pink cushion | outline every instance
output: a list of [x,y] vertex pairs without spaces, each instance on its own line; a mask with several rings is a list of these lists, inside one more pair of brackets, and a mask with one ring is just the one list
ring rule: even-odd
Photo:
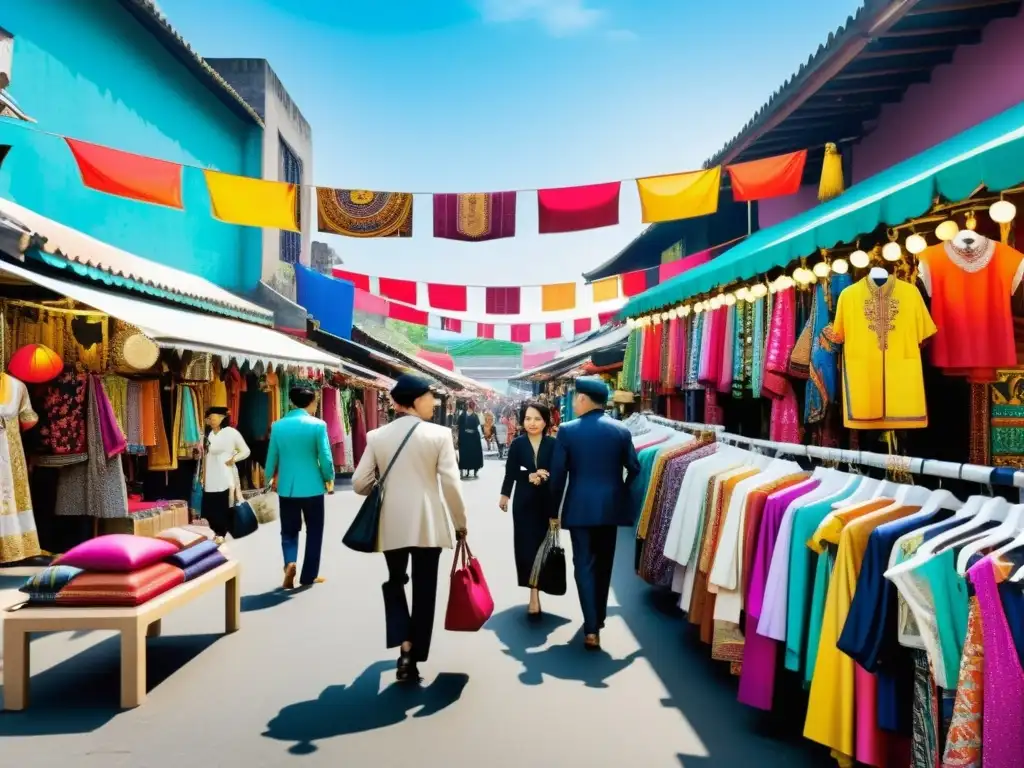
[[126,534],[109,534],[92,539],[75,547],[60,557],[56,562],[90,571],[119,572],[132,572],[160,561],[179,550],[175,544],[160,539]]

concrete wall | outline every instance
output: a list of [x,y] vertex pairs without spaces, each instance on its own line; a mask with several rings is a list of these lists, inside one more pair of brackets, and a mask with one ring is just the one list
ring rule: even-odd
[[[263,179],[282,180],[280,142],[284,141],[302,164],[302,184],[310,184],[312,180],[313,152],[312,132],[310,126],[267,61],[263,59],[209,59],[208,61],[263,118],[265,125],[262,147],[262,161]],[[293,265],[282,262],[281,231],[274,229],[264,229],[262,236],[262,278],[277,291],[291,299],[295,299],[295,281]],[[315,217],[312,188],[304,188],[301,195],[301,249],[299,263],[310,266],[311,240]]]
[[51,132],[165,160],[258,177],[261,165],[261,130],[256,122],[236,115],[118,3],[74,0],[4,0],[0,5],[0,25],[14,36],[10,93],[25,112],[38,121],[35,125],[9,120],[0,121],[0,143],[13,145],[0,171],[0,195],[99,239],[149,259],[195,273],[238,293],[254,289],[259,280],[260,230],[221,223],[213,218],[202,171],[185,167],[183,174],[184,211],[110,196],[84,187],[76,164],[64,140],[40,132]]
[[[957,134],[1019,103],[1024,99],[1024,13],[1016,17],[994,21],[985,29],[981,44],[960,47],[950,63],[936,68],[929,82],[912,85],[899,103],[884,106],[873,131],[852,148],[853,179],[847,179],[848,185],[864,180]],[[760,202],[759,223],[762,228],[785,220],[817,205],[817,185],[802,187],[797,195]]]

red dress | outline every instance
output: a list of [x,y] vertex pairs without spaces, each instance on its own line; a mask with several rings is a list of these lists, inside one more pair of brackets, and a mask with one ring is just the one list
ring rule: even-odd
[[964,376],[977,383],[996,381],[995,369],[1016,367],[1017,361],[1011,304],[1011,298],[1021,279],[1024,254],[1010,247],[978,235],[972,248],[960,247],[955,240],[930,247],[919,255],[921,279],[931,297],[931,313],[938,330],[931,343],[931,362],[949,375]]

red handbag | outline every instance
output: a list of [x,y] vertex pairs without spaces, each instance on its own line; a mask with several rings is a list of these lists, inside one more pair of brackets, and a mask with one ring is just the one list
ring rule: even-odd
[[494,612],[494,602],[479,562],[472,554],[464,537],[457,542],[450,578],[451,582],[445,621],[445,629],[450,631],[471,632],[479,631]]

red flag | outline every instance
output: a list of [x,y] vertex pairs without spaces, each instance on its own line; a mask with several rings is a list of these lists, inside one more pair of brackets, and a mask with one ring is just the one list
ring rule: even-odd
[[622,275],[622,290],[624,296],[629,297],[640,294],[646,291],[648,287],[647,282],[647,270],[636,270]]
[[544,234],[578,231],[619,224],[619,202],[621,181],[599,184],[538,190],[539,233]]
[[477,337],[480,338],[493,339],[495,334],[495,329],[494,324],[477,323]]
[[332,268],[332,276],[336,278],[348,281],[353,283],[357,290],[370,293],[370,280],[369,276],[344,270],[337,268]]
[[611,321],[616,316],[617,312],[615,311],[608,311],[610,312],[599,313],[598,317],[599,325],[603,326]]
[[458,319],[446,317],[441,317],[442,330],[457,333],[461,333],[462,329],[462,321]]
[[467,308],[467,287],[463,285],[455,285],[432,283],[427,283],[428,304],[433,308],[445,310],[464,312]]
[[380,288],[380,295],[406,304],[413,305],[417,305],[417,283],[413,281],[380,277],[378,280]]
[[511,341],[518,343],[527,343],[531,341],[531,328],[530,324],[513,324],[511,327]]
[[590,332],[592,327],[592,318],[579,318],[574,320],[574,335],[582,335]]
[[362,289],[356,288],[355,292],[354,309],[371,314],[386,316],[388,315],[388,306],[389,302]]
[[807,150],[802,150],[797,152],[726,166],[730,177],[734,200],[740,202],[766,199],[781,196],[796,194],[800,188],[807,157]]
[[547,323],[545,327],[545,338],[548,340],[561,338],[563,334],[562,326],[562,322],[553,322],[551,323]]
[[73,139],[65,138],[77,163],[85,186],[98,191],[139,201],[159,204],[179,209],[183,208],[182,198],[181,165],[114,149]]
[[392,319],[412,324],[425,326],[428,325],[428,313],[396,302],[388,302],[388,311],[387,316]]
[[709,249],[665,264],[661,264],[658,268],[658,283],[661,284],[685,272],[710,260],[713,251]]
[[520,304],[521,296],[519,287],[487,287],[485,291],[485,310],[487,314],[516,315],[520,313]]

